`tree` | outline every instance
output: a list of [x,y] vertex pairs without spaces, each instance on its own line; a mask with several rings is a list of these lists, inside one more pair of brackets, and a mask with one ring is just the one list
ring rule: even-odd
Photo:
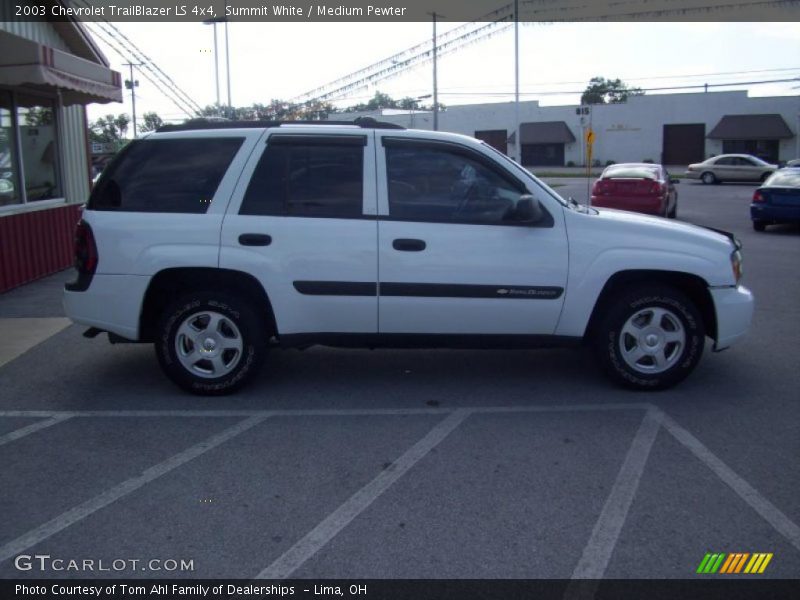
[[[365,112],[388,108],[393,109],[418,110],[431,110],[433,106],[427,106],[420,104],[419,100],[411,97],[405,97],[397,101],[387,94],[376,90],[374,97],[367,102],[354,105],[346,108],[343,112]],[[439,109],[443,111],[443,105],[439,102]]]
[[32,107],[27,109],[25,117],[25,125],[30,126],[39,127],[48,126],[53,124],[53,109],[48,107]]
[[317,101],[300,104],[294,104],[283,100],[273,99],[267,104],[256,103],[250,106],[238,107],[231,107],[216,105],[209,105],[202,109],[198,115],[200,117],[219,117],[228,119],[249,121],[256,120],[278,120],[282,121],[305,120],[325,120],[335,109],[331,104]]
[[142,117],[143,121],[142,125],[139,128],[142,133],[154,131],[161,127],[164,123],[157,113],[151,111],[144,113]]
[[627,101],[628,97],[633,96],[643,95],[644,93],[641,88],[628,86],[618,78],[613,80],[600,77],[593,77],[581,97],[581,104],[594,104],[623,103]]
[[107,143],[118,142],[124,139],[127,132],[130,121],[130,117],[125,113],[115,116],[111,114],[99,118],[89,125],[89,131],[90,141],[98,143]]

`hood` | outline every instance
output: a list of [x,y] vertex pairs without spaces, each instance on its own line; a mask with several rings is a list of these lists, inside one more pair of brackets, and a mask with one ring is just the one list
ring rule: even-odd
[[712,244],[720,244],[729,245],[733,239],[733,235],[727,232],[675,220],[633,212],[606,208],[593,208],[598,212],[596,216],[605,221],[609,221],[634,227],[642,227],[652,230],[657,230],[666,234],[672,234],[680,236],[695,236],[706,240]]

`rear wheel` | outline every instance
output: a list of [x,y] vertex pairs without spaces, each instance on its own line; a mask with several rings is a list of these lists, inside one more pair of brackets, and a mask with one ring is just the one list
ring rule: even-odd
[[168,377],[183,389],[199,395],[221,395],[230,393],[241,387],[256,374],[266,352],[268,335],[263,320],[249,303],[238,297],[214,292],[197,292],[178,298],[166,308],[158,325],[158,335],[155,345],[157,357],[162,368]]
[[668,212],[667,217],[670,218],[677,218],[677,213],[678,205],[677,198],[676,196],[674,204],[671,210]]
[[701,180],[703,184],[707,184],[708,185],[717,183],[717,178],[713,173],[709,172],[704,172],[701,176]]
[[754,220],[752,221],[753,229],[756,231],[761,232],[765,231],[766,227],[766,223],[763,221],[758,220]]
[[645,390],[665,389],[678,383],[691,373],[702,356],[705,340],[703,321],[697,308],[691,300],[678,290],[667,286],[655,285],[640,285],[626,289],[607,310],[594,334],[593,346],[599,362],[610,377],[619,384],[632,389]]

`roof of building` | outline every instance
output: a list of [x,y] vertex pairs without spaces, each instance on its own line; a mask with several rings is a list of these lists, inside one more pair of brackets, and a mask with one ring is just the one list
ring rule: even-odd
[[736,139],[740,140],[757,139],[781,139],[794,137],[792,132],[780,114],[750,114],[748,115],[725,115],[706,137],[713,139]]

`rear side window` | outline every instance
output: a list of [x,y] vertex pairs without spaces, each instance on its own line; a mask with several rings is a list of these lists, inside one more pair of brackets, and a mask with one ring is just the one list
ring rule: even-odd
[[362,216],[363,192],[363,156],[366,139],[362,136],[283,136],[273,135],[256,167],[242,202],[240,215],[300,216],[338,218],[354,218]]
[[222,178],[245,138],[214,138],[138,140],[131,142],[109,166],[96,185],[89,200],[88,208],[94,210],[172,213],[206,213]]

